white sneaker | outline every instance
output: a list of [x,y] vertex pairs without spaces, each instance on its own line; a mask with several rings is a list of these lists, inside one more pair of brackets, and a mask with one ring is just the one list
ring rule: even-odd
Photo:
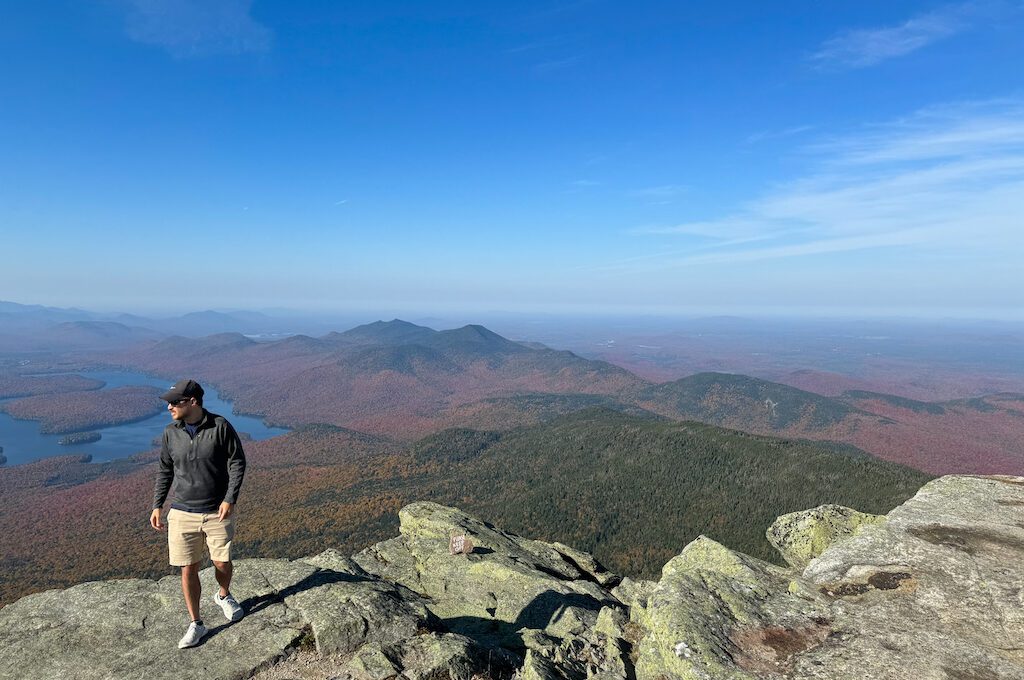
[[234,622],[240,620],[244,615],[243,609],[230,593],[222,599],[217,592],[214,596],[215,601],[220,607],[228,620]]
[[193,621],[184,635],[179,642],[178,647],[181,649],[192,647],[198,644],[208,631],[206,627],[201,623]]

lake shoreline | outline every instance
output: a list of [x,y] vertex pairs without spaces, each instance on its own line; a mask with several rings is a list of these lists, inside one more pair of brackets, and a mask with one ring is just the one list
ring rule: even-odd
[[[6,470],[34,461],[71,455],[91,455],[94,464],[122,459],[154,450],[153,442],[171,420],[164,408],[146,416],[112,425],[96,426],[55,434],[40,432],[39,420],[17,418],[0,411],[0,446],[5,450]],[[236,413],[230,401],[222,398],[214,385],[205,382],[204,406],[210,411],[221,414],[230,420],[237,431],[247,434],[254,442],[288,433],[293,428],[265,422],[261,416]],[[167,378],[138,371],[115,368],[104,370],[92,365],[88,370],[55,372],[47,375],[73,374],[104,381],[104,385],[100,392],[124,386],[147,386],[165,390],[172,383]],[[101,441],[61,445],[58,440],[66,435],[89,430],[97,431],[102,435]]]

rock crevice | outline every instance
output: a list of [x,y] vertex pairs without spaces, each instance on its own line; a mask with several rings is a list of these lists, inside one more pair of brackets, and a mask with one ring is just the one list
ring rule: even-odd
[[[929,482],[911,499],[883,518],[833,504],[779,517],[767,534],[790,567],[784,568],[738,553],[702,535],[665,564],[658,582],[614,575],[588,554],[565,545],[519,537],[454,508],[422,501],[401,508],[400,534],[349,557],[330,549],[299,560],[257,559],[236,561],[233,587],[248,614],[231,625],[203,602],[210,634],[197,649],[177,650],[184,623],[178,577],[93,582],[28,596],[0,610],[0,680],[218,678],[224,679],[469,680],[476,678],[547,680],[746,680],[761,679],[824,680],[985,678],[989,680],[1024,679],[1024,477],[948,476]],[[451,535],[470,536],[474,549],[463,555],[448,551]],[[216,587],[211,568],[200,573],[206,594]]]

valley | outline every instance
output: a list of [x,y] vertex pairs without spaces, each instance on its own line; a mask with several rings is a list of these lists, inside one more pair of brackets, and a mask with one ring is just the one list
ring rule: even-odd
[[[832,502],[882,514],[897,505],[933,476],[950,473],[1024,473],[1024,394],[1006,391],[931,401],[873,390],[873,380],[851,378],[838,390],[821,388],[819,366],[801,369],[805,386],[818,385],[819,391],[729,371],[703,371],[660,382],[610,362],[532,341],[514,341],[476,323],[443,331],[397,319],[357,326],[342,332],[257,339],[233,332],[194,337],[129,333],[142,341],[93,349],[80,342],[70,349],[6,355],[0,385],[11,396],[3,407],[14,414],[42,416],[51,411],[88,425],[79,404],[92,403],[109,415],[120,393],[155,400],[157,387],[100,389],[87,376],[116,371],[196,378],[232,401],[236,415],[293,431],[245,445],[250,465],[239,507],[242,556],[297,557],[328,545],[352,551],[394,534],[396,509],[413,500],[433,500],[496,519],[511,531],[580,546],[620,573],[651,577],[686,542],[705,534],[752,555],[774,560],[762,528],[779,514]],[[142,451],[99,463],[86,454],[53,457],[0,469],[0,603],[40,589],[92,579],[166,574],[164,538],[146,524],[156,451]],[[106,541],[112,531],[126,541]]]

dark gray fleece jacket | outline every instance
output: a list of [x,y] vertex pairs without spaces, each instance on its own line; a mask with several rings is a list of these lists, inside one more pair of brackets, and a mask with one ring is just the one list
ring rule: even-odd
[[161,453],[154,491],[154,508],[162,508],[174,480],[174,493],[171,499],[173,508],[190,512],[205,513],[216,512],[221,502],[236,503],[244,475],[246,462],[240,439],[232,426],[224,417],[204,410],[194,437],[190,436],[181,421],[175,421],[168,425],[163,432]]

